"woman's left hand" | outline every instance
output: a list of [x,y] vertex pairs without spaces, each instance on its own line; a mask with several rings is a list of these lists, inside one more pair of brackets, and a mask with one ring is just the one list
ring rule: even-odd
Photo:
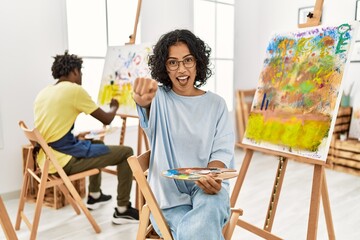
[[205,193],[210,194],[216,194],[221,190],[222,184],[221,186],[222,180],[220,179],[215,179],[215,177],[211,175],[204,175],[204,176],[199,179],[200,180],[195,181],[195,184],[199,186]]

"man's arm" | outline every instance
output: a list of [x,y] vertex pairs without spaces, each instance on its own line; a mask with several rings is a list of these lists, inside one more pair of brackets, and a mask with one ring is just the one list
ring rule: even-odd
[[115,117],[117,109],[118,109],[119,105],[118,101],[114,99],[112,99],[110,105],[110,110],[107,112],[106,112],[100,108],[98,108],[93,112],[91,113],[91,117],[92,116],[101,122],[105,125],[109,125]]

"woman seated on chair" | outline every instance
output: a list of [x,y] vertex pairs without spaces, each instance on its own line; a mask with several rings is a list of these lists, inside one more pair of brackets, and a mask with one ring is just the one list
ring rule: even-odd
[[[211,50],[203,41],[187,30],[176,30],[163,35],[155,46],[149,60],[151,74],[154,79],[144,78],[137,78],[134,83],[134,90],[133,97],[136,103],[142,127],[146,133],[151,143],[151,154],[148,179],[150,185],[166,219],[174,239],[197,239],[216,240],[223,239],[222,229],[230,217],[229,186],[228,182],[219,180],[207,175],[195,182],[169,179],[161,176],[161,172],[168,169],[190,167],[209,167],[232,168],[234,159],[234,131],[229,116],[226,104],[223,98],[209,91],[205,91],[200,89],[211,75],[210,63],[209,59]],[[152,222],[156,231],[160,234],[155,222]]]

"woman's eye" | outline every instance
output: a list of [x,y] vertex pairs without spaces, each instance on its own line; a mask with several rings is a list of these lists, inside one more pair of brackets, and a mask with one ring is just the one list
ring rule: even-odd
[[177,61],[173,60],[169,60],[171,61],[168,61],[168,65],[177,65]]

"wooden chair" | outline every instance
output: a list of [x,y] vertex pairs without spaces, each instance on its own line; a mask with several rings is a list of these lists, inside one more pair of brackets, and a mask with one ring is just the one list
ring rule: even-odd
[[251,89],[249,90],[237,90],[236,95],[237,103],[236,107],[237,125],[239,140],[239,142],[241,142],[243,138],[245,131],[249,113],[250,113],[251,108],[254,95],[255,95],[256,89]]
[[[57,186],[74,209],[77,214],[80,214],[80,208],[86,216],[93,227],[96,233],[101,232],[100,228],[86,207],[71,181],[73,181],[99,173],[99,169],[93,169],[68,176],[64,171],[57,161],[56,157],[54,156],[53,152],[37,129],[35,128],[31,130],[27,128],[24,122],[20,120],[19,125],[25,135],[33,146],[40,146],[46,156],[45,164],[41,172],[39,167],[36,172],[30,167],[27,160],[23,178],[23,182],[20,197],[19,206],[16,219],[15,230],[19,230],[20,228],[21,220],[23,220],[31,231],[30,239],[35,239],[37,234],[42,206],[46,189],[52,187]],[[31,223],[25,214],[24,210],[28,186],[28,185],[32,177],[34,179],[39,183],[34,216],[33,217],[33,222]],[[59,176],[52,175],[48,173],[49,163],[53,164]],[[30,150],[27,154],[31,154]]]
[[16,240],[18,239],[16,234],[12,225],[9,217],[5,206],[1,197],[0,195],[0,225],[1,225],[7,239],[10,240]]
[[[147,238],[148,234],[152,231],[152,227],[149,223],[150,212],[152,214],[159,228],[164,240],[172,240],[173,238],[170,230],[160,208],[150,187],[147,181],[145,173],[149,166],[150,155],[151,151],[149,150],[144,153],[138,156],[132,156],[128,158],[128,162],[139,187],[145,199],[145,203],[141,209],[139,226],[136,240],[153,239],[155,238]],[[242,213],[242,209],[232,209],[232,213],[231,218],[229,222],[225,227],[223,231],[224,236],[226,240],[230,240],[239,217]],[[160,239],[159,237],[154,239]]]

